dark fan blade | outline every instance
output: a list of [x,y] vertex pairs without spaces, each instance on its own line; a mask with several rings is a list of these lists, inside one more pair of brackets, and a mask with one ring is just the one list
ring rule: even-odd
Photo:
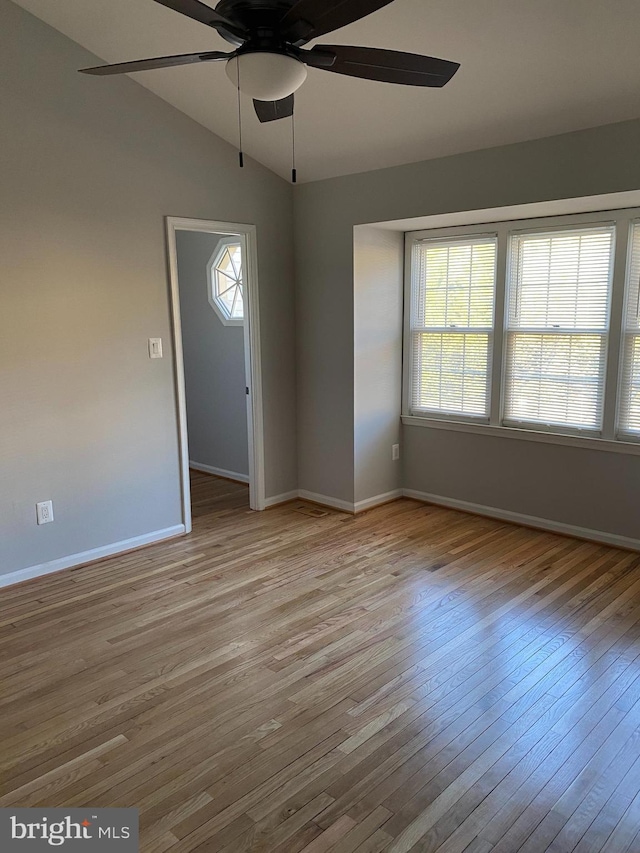
[[[300,51],[298,55],[305,62],[335,73],[367,79],[398,84],[433,87],[442,87],[451,79],[460,66],[458,63],[432,57],[374,48],[337,45],[319,45],[310,51]],[[323,62],[326,54],[331,53],[336,56],[335,62],[329,66],[315,62],[313,56],[316,51]]]
[[368,15],[389,4],[393,0],[298,0],[281,19],[280,30],[287,39],[296,43],[303,43],[319,36],[343,27]]
[[308,50],[298,47],[289,45],[288,50],[298,59],[309,66],[319,68],[328,68],[335,64],[337,58],[335,54],[327,50],[327,51],[318,49]]
[[292,94],[286,98],[276,101],[262,101],[254,99],[254,107],[260,122],[264,123],[292,116],[294,111],[294,95]]
[[154,0],[159,3],[197,21],[219,30],[222,35],[225,31],[231,34],[240,37],[243,41],[249,34],[207,5],[196,0]]
[[161,57],[81,69],[81,73],[103,76],[177,66],[195,63],[226,60],[232,57],[236,54],[214,51],[200,53]]

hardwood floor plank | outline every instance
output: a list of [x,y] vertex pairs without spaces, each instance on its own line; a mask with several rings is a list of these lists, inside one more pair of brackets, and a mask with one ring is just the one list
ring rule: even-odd
[[302,853],[323,853],[335,849],[337,843],[355,826],[355,821],[345,815],[340,818],[313,841],[303,849]]
[[640,853],[640,555],[401,499],[354,517],[330,510],[315,518],[287,504],[259,514],[248,510],[248,487],[193,471],[193,534],[5,589],[0,604],[0,806],[130,806],[140,808],[141,850],[145,853],[581,853]]

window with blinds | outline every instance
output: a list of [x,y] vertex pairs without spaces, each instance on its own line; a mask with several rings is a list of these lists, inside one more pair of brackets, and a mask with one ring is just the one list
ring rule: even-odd
[[598,431],[602,428],[606,358],[609,321],[614,235],[614,225],[605,225],[512,235],[510,243],[511,255],[507,284],[507,313],[505,348],[504,423],[508,425],[538,425],[557,429]]
[[629,436],[640,436],[640,220],[632,224],[627,272],[625,320],[622,344],[622,369],[620,387],[619,431]]
[[417,241],[412,249],[412,301],[410,321],[410,351],[409,408],[412,413],[439,413],[467,418],[488,418],[496,275],[496,236]]

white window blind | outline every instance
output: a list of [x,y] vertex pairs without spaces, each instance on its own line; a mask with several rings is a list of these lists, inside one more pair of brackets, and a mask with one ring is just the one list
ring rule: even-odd
[[640,436],[640,222],[636,222],[632,225],[627,280],[626,285],[627,289],[624,334],[623,332],[622,354],[623,362],[620,389],[620,408],[619,429],[623,434]]
[[476,418],[488,418],[489,408],[491,350],[493,333],[496,270],[496,237],[488,237],[421,241],[414,244],[412,262],[412,304],[410,328],[410,410],[414,413],[437,413]]
[[614,229],[614,225],[516,235],[511,237],[511,262],[507,285],[508,301],[506,339],[506,364],[504,417],[505,423],[530,424],[574,430],[600,430],[602,424],[607,340],[611,289]]

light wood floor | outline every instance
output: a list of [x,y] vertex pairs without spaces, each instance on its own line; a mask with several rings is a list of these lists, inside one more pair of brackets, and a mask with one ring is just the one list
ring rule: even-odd
[[247,511],[247,488],[202,475],[194,475],[194,532],[192,536],[3,590],[0,623],[0,728],[1,806],[139,806],[143,852],[204,853],[365,853],[413,851],[447,853],[639,853],[640,841],[640,556],[403,500],[354,517],[334,512],[305,515],[292,504],[260,514]]

